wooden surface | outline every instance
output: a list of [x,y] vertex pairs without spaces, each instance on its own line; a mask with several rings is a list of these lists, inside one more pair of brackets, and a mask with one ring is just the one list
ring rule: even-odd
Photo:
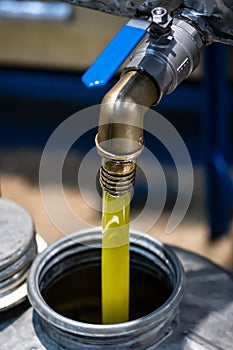
[[0,63],[33,66],[58,68],[73,69],[83,69],[90,65],[111,39],[127,21],[127,19],[101,13],[96,11],[83,9],[75,7],[73,18],[66,22],[21,20],[13,20],[0,19]]

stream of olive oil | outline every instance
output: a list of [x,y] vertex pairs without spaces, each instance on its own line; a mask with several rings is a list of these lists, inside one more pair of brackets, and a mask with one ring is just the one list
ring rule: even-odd
[[131,193],[129,192],[115,197],[103,190],[103,197],[102,202],[103,206],[102,211],[102,258],[101,263],[102,285],[102,322],[105,324],[111,324],[124,322],[128,321],[129,315],[129,270],[130,266],[129,259],[129,230],[130,208],[130,203]]

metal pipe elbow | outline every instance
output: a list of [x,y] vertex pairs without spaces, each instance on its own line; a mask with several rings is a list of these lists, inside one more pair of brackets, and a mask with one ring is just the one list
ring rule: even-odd
[[143,146],[143,121],[144,115],[148,108],[157,101],[159,94],[156,85],[150,77],[138,71],[129,71],[124,74],[119,81],[105,96],[101,104],[100,111],[99,126],[98,133],[96,137],[96,143],[99,154],[104,157],[114,160],[120,160],[124,161],[135,160],[142,150]]
[[144,115],[148,108],[157,101],[159,94],[156,85],[150,77],[138,71],[129,71],[124,74],[116,85],[105,96],[101,104],[98,133],[96,137],[96,144],[98,152],[102,158],[102,165],[100,171],[100,182],[103,189],[115,196],[128,192],[134,184],[136,172],[136,159],[142,151],[143,147],[143,121]]

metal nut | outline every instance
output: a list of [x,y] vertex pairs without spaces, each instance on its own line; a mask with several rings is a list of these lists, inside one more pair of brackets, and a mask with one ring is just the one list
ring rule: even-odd
[[152,10],[152,18],[154,23],[158,24],[162,24],[166,23],[168,18],[168,14],[166,9],[162,7],[157,7]]

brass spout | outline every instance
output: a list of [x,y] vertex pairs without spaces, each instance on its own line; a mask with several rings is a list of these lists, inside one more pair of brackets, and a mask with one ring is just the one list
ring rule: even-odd
[[100,181],[103,188],[113,195],[127,192],[134,183],[136,170],[136,159],[142,151],[143,147],[143,121],[144,115],[148,108],[158,101],[160,94],[154,81],[147,75],[138,71],[129,71],[124,73],[119,81],[105,96],[102,102],[100,109],[99,129],[96,138],[96,143],[97,149],[102,158],[102,165],[100,175]]

